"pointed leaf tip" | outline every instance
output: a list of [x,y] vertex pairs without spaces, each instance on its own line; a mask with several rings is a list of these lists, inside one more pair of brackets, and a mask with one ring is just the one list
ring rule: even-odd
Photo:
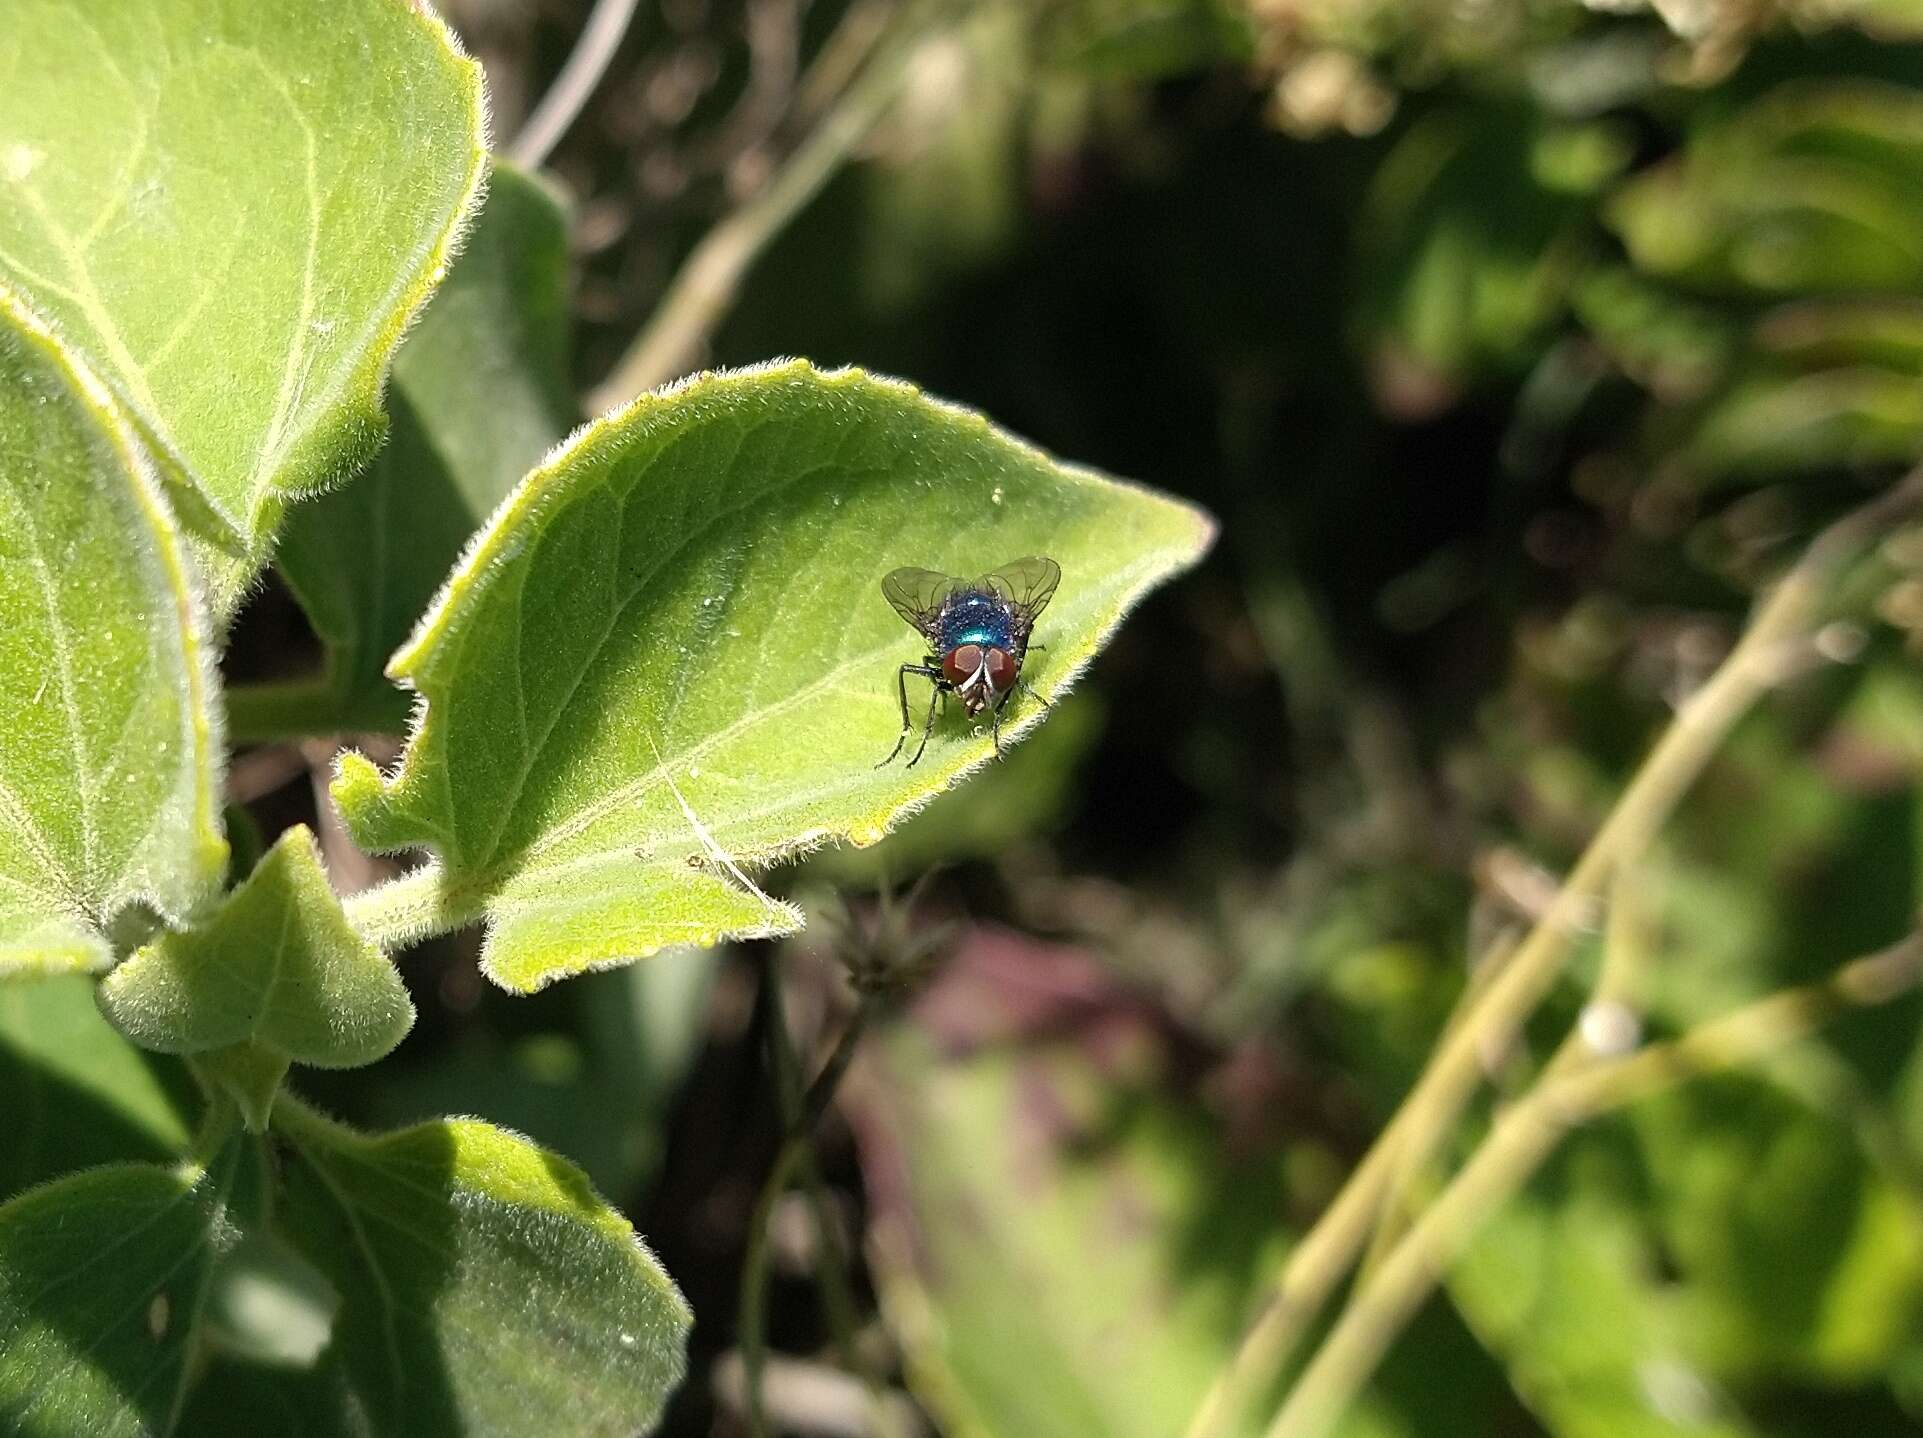
[[[1063,572],[1023,675],[1044,698],[1057,698],[1144,593],[1199,559],[1214,535],[1207,515],[1171,497],[1056,461],[961,407],[930,399],[902,382],[796,363],[702,376],[589,426],[525,480],[489,521],[392,667],[426,702],[398,771],[384,780],[363,760],[343,761],[334,794],[356,840],[375,850],[422,844],[438,854],[444,892],[487,917],[486,971],[516,989],[674,944],[786,931],[799,917],[753,889],[748,870],[828,840],[868,842],[993,753],[987,724],[940,723],[919,767],[877,766],[902,727],[896,670],[925,651],[882,594],[882,577],[906,562],[973,576],[1027,555],[1048,556]],[[1025,694],[1003,713],[1002,742],[1013,743],[1043,715]]]
[[226,1066],[251,1076],[242,1092],[257,1094],[272,1058],[323,1067],[350,1067],[374,1062],[398,1044],[413,1022],[414,1010],[394,965],[350,926],[325,874],[313,836],[303,825],[288,830],[206,924],[165,936],[120,965],[100,986],[100,1004],[112,1022],[138,1044],[164,1052],[200,1054],[246,1046],[249,1058],[229,1054]]

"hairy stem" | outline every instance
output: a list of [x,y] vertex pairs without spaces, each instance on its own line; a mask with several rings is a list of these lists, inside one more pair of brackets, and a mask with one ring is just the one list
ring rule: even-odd
[[373,944],[387,951],[402,948],[438,934],[450,932],[481,916],[480,897],[470,887],[449,882],[439,864],[431,862],[387,882],[347,897],[342,903],[349,923]]
[[[846,1258],[812,1145],[805,1146],[799,1172],[816,1230],[816,1276],[824,1310],[837,1351],[846,1369],[863,1377],[873,1396],[879,1397],[879,1380],[862,1365],[856,1340],[857,1310],[846,1270]],[[800,1062],[787,1026],[776,1014],[768,1029],[785,1131],[799,1120],[801,1096]]]
[[1811,632],[1836,569],[1923,497],[1923,470],[1827,529],[1765,598],[1736,646],[1710,679],[1684,702],[1542,915],[1462,1022],[1443,1038],[1411,1093],[1320,1220],[1290,1254],[1272,1292],[1227,1367],[1218,1375],[1186,1433],[1186,1438],[1212,1438],[1227,1431],[1255,1388],[1271,1380],[1366,1243],[1396,1172],[1419,1172],[1446,1139],[1479,1080],[1484,1054],[1503,1051],[1558,978],[1575,938],[1595,928],[1598,907],[1612,876],[1642,853],[1739,718],[1776,683],[1796,647]]

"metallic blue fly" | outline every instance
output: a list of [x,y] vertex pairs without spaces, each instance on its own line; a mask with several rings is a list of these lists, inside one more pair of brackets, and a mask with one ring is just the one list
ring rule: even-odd
[[996,751],[1000,756],[999,719],[1001,709],[1018,687],[1048,707],[1049,703],[1020,677],[1035,620],[1051,599],[1062,573],[1052,558],[1030,557],[1013,561],[973,581],[915,567],[897,568],[882,581],[882,592],[903,619],[926,640],[930,651],[920,663],[902,664],[897,675],[903,727],[895,748],[876,768],[891,762],[901,751],[912,728],[905,682],[910,673],[930,679],[933,687],[920,744],[908,764],[912,768],[926,748],[939,700],[954,693],[972,718],[985,710],[990,714]]

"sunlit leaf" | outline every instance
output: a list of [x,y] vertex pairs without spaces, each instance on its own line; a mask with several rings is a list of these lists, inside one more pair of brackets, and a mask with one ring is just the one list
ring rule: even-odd
[[177,531],[140,449],[117,419],[105,391],[0,288],[0,658],[0,971],[100,967],[109,957],[104,932],[125,907],[139,902],[175,919],[184,916],[218,885],[226,854],[214,811],[218,746],[199,609]]
[[[747,887],[739,870],[831,838],[864,844],[993,753],[986,725],[939,724],[920,767],[880,766],[902,725],[895,671],[925,649],[879,594],[882,576],[913,562],[972,575],[1031,552],[1055,556],[1066,577],[1040,625],[1026,675],[1042,695],[1057,698],[1141,594],[1199,557],[1213,531],[1204,514],[1163,496],[1055,462],[962,409],[938,404],[900,383],[794,365],[697,379],[586,429],[497,513],[389,672],[417,688],[427,705],[397,774],[383,779],[364,758],[346,756],[334,792],[356,840],[376,851],[423,843],[438,854],[439,868],[403,882],[408,922],[425,929],[486,915],[485,970],[512,989],[681,943],[792,929],[799,916]],[[1004,744],[1041,719],[1041,704],[1019,695],[1002,720]]]
[[973,783],[908,818],[877,845],[861,849],[842,847],[824,850],[809,859],[809,870],[848,884],[903,881],[934,865],[1001,857],[1062,827],[1074,799],[1077,765],[1099,737],[1105,718],[1099,697],[1091,695],[1065,707],[1002,764],[980,775]]
[[103,1167],[31,1191],[0,1208],[0,1430],[25,1438],[128,1438],[169,1431],[191,1356],[200,1302],[218,1253],[231,1237],[224,1212],[239,1163],[238,1145],[228,1145],[209,1169],[128,1164]]
[[284,499],[347,477],[372,454],[384,430],[378,403],[382,374],[408,320],[434,286],[480,177],[483,145],[480,76],[425,5],[353,0],[319,6],[262,6],[191,0],[122,7],[76,0],[13,0],[0,42],[0,274],[52,317],[128,408],[166,474],[197,497],[196,514],[225,556],[216,566],[220,600],[231,600],[274,531]]
[[256,869],[203,925],[165,935],[116,968],[101,984],[101,1006],[118,1028],[143,1046],[170,1053],[202,1053],[248,1042],[296,1062],[325,1067],[350,1067],[371,1063],[393,1049],[411,1025],[414,1011],[392,962],[348,925],[329,883],[312,835],[303,825],[287,830]]
[[648,1431],[681,1375],[690,1314],[679,1294],[620,1215],[600,1200],[573,1166],[513,1135],[474,1121],[446,1120],[375,1138],[356,1134],[283,1100],[274,1123],[291,1143],[277,1219],[282,1234],[320,1271],[342,1299],[332,1344],[324,1358],[333,1381],[369,1431],[433,1435],[516,1435],[534,1432],[631,1434]]
[[567,429],[576,412],[568,388],[566,228],[561,206],[542,185],[496,160],[484,206],[447,278],[395,358],[389,400],[393,434],[369,471],[341,490],[299,508],[290,518],[276,560],[326,647],[326,674],[320,681],[254,688],[231,696],[235,731],[251,735],[367,728],[402,733],[410,700],[383,676],[387,656],[404,641],[473,530]]

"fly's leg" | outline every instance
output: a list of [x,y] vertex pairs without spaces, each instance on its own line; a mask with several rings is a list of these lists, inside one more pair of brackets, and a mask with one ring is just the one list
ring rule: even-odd
[[936,714],[937,702],[945,697],[944,682],[937,682],[932,692],[921,741],[914,755],[908,762],[907,767],[913,767],[922,756],[931,733]]
[[911,722],[906,694],[906,677],[911,673],[929,678],[935,685],[935,693],[940,694],[944,677],[939,669],[925,664],[903,664],[898,671],[898,691],[902,720],[902,728],[895,747],[885,759],[876,764],[876,768],[884,767],[898,755],[905,744],[911,727]]
[[1016,681],[1016,688],[1040,702],[1045,709],[1052,709],[1052,701],[1043,696],[1023,679],[1018,677]]

